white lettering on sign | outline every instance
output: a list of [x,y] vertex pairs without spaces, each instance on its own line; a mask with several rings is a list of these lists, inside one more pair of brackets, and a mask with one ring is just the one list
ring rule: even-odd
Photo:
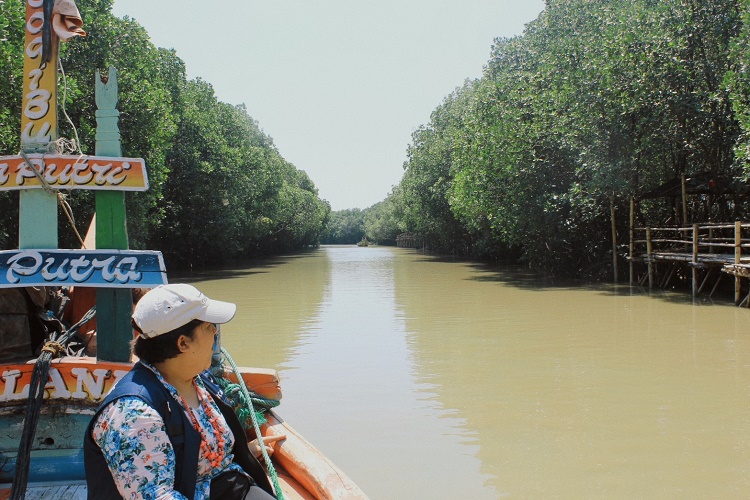
[[50,393],[48,393],[50,398],[60,398],[67,399],[71,397],[71,393],[68,389],[64,380],[59,370],[55,368],[50,368],[48,375],[48,381],[44,389]]
[[42,286],[57,285],[83,285],[94,287],[119,288],[149,287],[166,284],[166,274],[162,254],[156,251],[120,250],[88,250],[22,249],[16,250],[0,251],[0,287]]
[[50,63],[42,63],[41,59],[43,55],[43,40],[42,33],[44,26],[43,0],[28,0],[26,4],[27,18],[25,25],[25,36],[24,47],[25,57],[24,66],[21,143],[22,147],[26,145],[36,145],[49,143],[57,132],[57,120],[55,111],[57,78],[56,69],[57,60],[53,57]]
[[138,258],[131,256],[111,256],[105,259],[94,258],[88,261],[83,255],[71,260],[63,255],[50,256],[44,259],[40,252],[33,250],[24,250],[10,257],[7,262],[6,281],[11,284],[16,284],[20,282],[22,277],[29,277],[38,274],[47,282],[72,280],[77,283],[84,283],[94,272],[98,271],[105,282],[118,282],[124,284],[131,282],[139,282],[143,275],[138,269]]
[[[74,368],[70,371],[76,376],[77,383],[76,390],[72,395],[73,398],[82,399],[89,396],[93,399],[99,399],[103,394],[105,380],[110,376],[110,371],[105,369],[94,369],[93,376],[87,368],[79,367],[81,368]],[[84,392],[84,385],[86,389]]]
[[47,89],[34,89],[26,95],[26,107],[24,112],[27,117],[33,120],[38,120],[45,117],[49,111],[51,94]]
[[27,31],[33,35],[39,34],[42,30],[44,21],[44,15],[43,11],[37,11],[32,14],[29,18],[27,22]]
[[22,375],[19,369],[3,371],[2,378],[5,385],[2,395],[2,400],[28,399],[29,385],[27,384],[20,393],[16,393],[17,380]]
[[51,140],[51,123],[43,123],[36,135],[32,136],[32,131],[34,124],[33,122],[29,122],[25,127],[22,133],[22,137],[21,139],[23,144],[30,143],[45,143]]
[[[48,380],[44,388],[47,398],[80,400],[87,399],[98,401],[102,399],[115,383],[121,379],[127,372],[127,370],[111,370],[103,368],[90,367],[74,367],[66,371],[61,370],[52,366],[49,371]],[[18,388],[18,382],[21,377],[21,371],[17,369],[3,371],[0,380],[5,385],[0,396],[0,401],[18,401],[28,399],[29,393],[29,383],[24,384],[23,387]],[[71,392],[74,386],[75,390]]]
[[29,72],[29,76],[30,80],[29,87],[31,90],[35,90],[39,88],[39,79],[43,76],[43,72],[39,69],[35,69]]
[[[40,185],[39,176],[41,176],[49,187],[63,189],[100,189],[144,191],[148,188],[148,183],[144,161],[137,158],[121,158],[30,154],[25,157],[21,156],[0,157],[0,190],[32,188]],[[25,128],[31,131],[31,122]],[[50,129],[43,127],[40,133]]]

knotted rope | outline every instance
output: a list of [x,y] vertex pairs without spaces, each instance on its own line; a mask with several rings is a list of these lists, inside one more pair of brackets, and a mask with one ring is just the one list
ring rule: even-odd
[[[239,388],[247,406],[260,449],[275,491],[277,496],[278,500],[284,500],[282,491],[278,482],[278,476],[271,460],[266,450],[260,428],[261,423],[254,407],[254,402],[269,408],[280,405],[279,401],[262,398],[256,395],[251,395],[243,379],[239,369],[231,357],[226,349],[222,347],[221,352],[231,367],[238,380]],[[262,423],[266,422],[261,412]]]
[[63,330],[58,337],[54,331],[50,333],[50,337],[43,347],[40,354],[35,363],[29,388],[29,394],[25,413],[23,430],[16,458],[15,472],[12,487],[11,500],[23,500],[26,492],[30,463],[30,455],[41,409],[41,405],[45,392],[45,387],[48,381],[50,367],[52,358],[64,352],[67,344],[71,338],[83,324],[91,320],[95,315],[95,307],[92,307],[80,321],[67,330]]

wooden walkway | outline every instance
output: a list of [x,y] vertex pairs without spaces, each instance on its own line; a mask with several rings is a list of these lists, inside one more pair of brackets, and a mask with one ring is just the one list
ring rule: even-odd
[[[87,490],[85,481],[69,481],[71,482],[37,483],[28,487],[25,496],[25,500],[87,500]],[[0,485],[0,500],[5,500],[10,498],[10,485]]]
[[[750,278],[750,223],[722,223],[696,224],[691,226],[673,227],[631,227],[629,254],[631,286],[637,281],[641,286],[648,280],[649,288],[653,288],[658,278],[661,287],[666,288],[675,275],[680,266],[688,267],[691,272],[693,297],[699,295],[713,278],[714,283],[711,294],[716,290],[723,275],[733,275],[735,282],[735,301],[737,305],[750,304],[750,293],[742,299],[742,278]],[[641,262],[647,266],[647,272],[637,279],[635,265]]]
[[[87,500],[87,487],[85,481],[67,481],[65,482],[30,483],[26,491],[25,500]],[[314,497],[282,468],[278,468],[277,472],[280,486],[283,492],[284,498],[288,500],[314,500]],[[10,484],[0,484],[0,500],[6,500],[10,498],[11,493]]]
[[415,248],[415,236],[411,233],[402,233],[396,236],[396,246],[400,248]]

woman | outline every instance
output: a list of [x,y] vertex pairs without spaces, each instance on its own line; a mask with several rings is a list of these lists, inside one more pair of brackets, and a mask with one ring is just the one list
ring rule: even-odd
[[232,410],[219,396],[216,386],[198,376],[210,367],[218,325],[230,321],[236,312],[235,304],[210,299],[190,285],[174,284],[158,287],[146,293],[135,306],[131,322],[138,335],[133,343],[133,352],[140,360],[115,386],[94,415],[85,435],[84,454],[89,498],[192,499],[244,498],[249,500],[274,498],[273,491],[262,467],[250,451],[241,424]]

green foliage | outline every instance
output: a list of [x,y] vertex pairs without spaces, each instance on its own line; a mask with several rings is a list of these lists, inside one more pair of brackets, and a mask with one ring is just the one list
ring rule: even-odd
[[743,0],[740,4],[742,15],[742,27],[740,33],[731,41],[732,67],[727,73],[725,82],[731,91],[731,96],[736,116],[741,125],[742,133],[736,144],[735,152],[737,157],[739,166],[743,170],[745,178],[750,177],[750,0]]
[[381,245],[395,245],[397,236],[402,233],[406,232],[406,225],[401,219],[401,215],[404,207],[403,202],[403,196],[400,187],[396,187],[385,200],[374,205],[364,211],[364,220],[365,234],[367,238]]
[[403,198],[403,225],[407,231],[417,234],[420,240],[428,242],[431,250],[441,252],[455,252],[457,248],[464,252],[469,246],[469,237],[466,230],[456,218],[451,208],[448,194],[453,182],[453,166],[456,140],[461,134],[464,126],[465,106],[473,84],[469,82],[446,98],[443,104],[432,113],[430,125],[420,127],[412,136],[413,142],[407,150],[408,160],[405,166],[406,171],[400,185]]
[[[73,125],[60,121],[61,136],[71,138],[78,135],[83,153],[94,154],[96,129],[94,89],[95,70],[106,76],[110,65],[118,70],[120,127],[124,156],[145,158],[151,187],[147,192],[127,196],[128,226],[131,247],[163,250],[168,268],[192,265],[217,264],[229,260],[292,250],[318,244],[331,210],[321,198],[309,176],[285,161],[245,108],[218,101],[210,84],[201,79],[187,80],[184,62],[172,51],[154,47],[147,32],[133,19],[118,19],[111,14],[112,0],[92,0],[79,5],[88,36],[61,45],[61,61],[66,75],[59,97]],[[0,1],[0,138],[3,154],[14,154],[19,148],[24,4],[16,0]],[[6,216],[0,226],[0,245],[14,246],[13,235],[17,233],[17,196],[0,195],[0,208]],[[87,191],[74,191],[67,196],[81,227],[89,221],[94,209],[94,195]],[[77,247],[79,243],[65,221],[61,221],[61,247]]]
[[321,239],[321,243],[326,244],[355,244],[365,237],[364,212],[357,208],[331,212],[327,223],[325,233]]
[[[546,9],[519,38],[497,39],[483,77],[460,88],[433,112],[430,123],[415,131],[401,187],[404,211],[400,220],[432,249],[485,257],[500,257],[521,249],[524,260],[537,269],[564,274],[599,276],[612,260],[608,214],[613,196],[622,215],[630,195],[638,196],[675,177],[705,172],[730,179],[740,174],[735,150],[745,167],[748,148],[748,53],[747,0],[665,1],[632,1],[548,0]],[[666,222],[670,200],[665,204],[642,205],[640,216]],[[716,199],[714,219],[743,211],[731,199]],[[620,234],[627,234],[626,217],[620,216]]]
[[2,0],[0,4],[0,151],[17,151],[20,145],[20,113],[22,84],[25,7],[24,3],[17,0]]

